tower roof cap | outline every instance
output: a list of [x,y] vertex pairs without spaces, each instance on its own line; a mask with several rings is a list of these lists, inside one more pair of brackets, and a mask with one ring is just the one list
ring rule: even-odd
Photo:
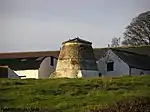
[[93,44],[91,42],[78,38],[80,37],[76,37],[72,39],[69,39],[69,40],[62,43],[62,44],[69,43],[80,43]]

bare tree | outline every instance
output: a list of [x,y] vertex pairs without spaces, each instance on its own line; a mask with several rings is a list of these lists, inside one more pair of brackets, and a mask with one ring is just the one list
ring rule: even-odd
[[141,13],[138,17],[133,18],[132,22],[126,27],[126,30],[124,34],[124,40],[122,42],[123,45],[150,45],[150,11],[146,11],[148,12]]
[[120,36],[119,38],[115,37],[113,39],[112,37],[111,46],[112,47],[116,47],[120,46]]

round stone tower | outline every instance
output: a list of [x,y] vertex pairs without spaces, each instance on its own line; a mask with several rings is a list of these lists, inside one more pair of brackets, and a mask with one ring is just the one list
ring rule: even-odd
[[97,67],[96,61],[93,50],[92,45],[92,43],[81,39],[77,37],[78,38],[76,38],[63,42],[61,48],[59,56],[57,63],[56,70],[51,76],[52,77],[58,78],[65,77],[71,78],[86,77],[96,77],[100,76],[97,74],[99,73]]

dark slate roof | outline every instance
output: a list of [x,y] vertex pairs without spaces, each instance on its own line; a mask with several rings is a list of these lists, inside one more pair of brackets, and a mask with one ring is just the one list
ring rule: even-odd
[[43,59],[39,60],[36,60],[40,57],[31,57],[29,58],[20,58],[6,59],[0,59],[0,65],[3,66],[9,66],[9,68],[11,68],[13,70],[21,70],[34,69],[38,69],[39,68],[41,63]]
[[108,50],[108,48],[95,48],[94,51],[95,56],[96,60],[98,60],[104,56],[104,55]]
[[91,42],[81,39],[78,37],[77,37],[73,39],[69,39],[69,40],[62,43],[62,44],[69,43],[80,43],[93,44]]
[[137,46],[133,47],[120,47],[116,48],[116,49],[124,51],[131,52],[139,54],[147,55],[150,56],[150,46]]
[[116,49],[111,49],[117,56],[130,66],[130,67],[135,68],[146,70],[150,70],[150,56],[143,54],[139,54],[128,51],[124,51]]
[[104,56],[105,53],[110,49],[114,49],[118,50],[125,51],[129,52],[143,55],[147,55],[150,56],[150,46],[138,46],[136,47],[123,47],[109,48],[94,48],[94,53],[97,60],[101,58],[103,56]]

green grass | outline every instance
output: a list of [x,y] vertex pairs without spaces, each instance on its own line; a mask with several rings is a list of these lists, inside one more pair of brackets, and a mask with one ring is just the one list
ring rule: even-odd
[[47,108],[52,110],[52,112],[56,111],[57,112],[82,112],[89,109],[94,108],[98,108],[106,106],[112,104],[125,98],[129,98],[135,96],[149,96],[150,94],[150,76],[137,76],[135,77],[130,77],[108,78],[86,79],[38,79],[40,80],[32,79],[25,79],[21,80],[15,79],[17,80],[11,79],[0,79],[0,106],[3,107],[27,108],[32,107],[37,108],[35,107],[42,108]]

